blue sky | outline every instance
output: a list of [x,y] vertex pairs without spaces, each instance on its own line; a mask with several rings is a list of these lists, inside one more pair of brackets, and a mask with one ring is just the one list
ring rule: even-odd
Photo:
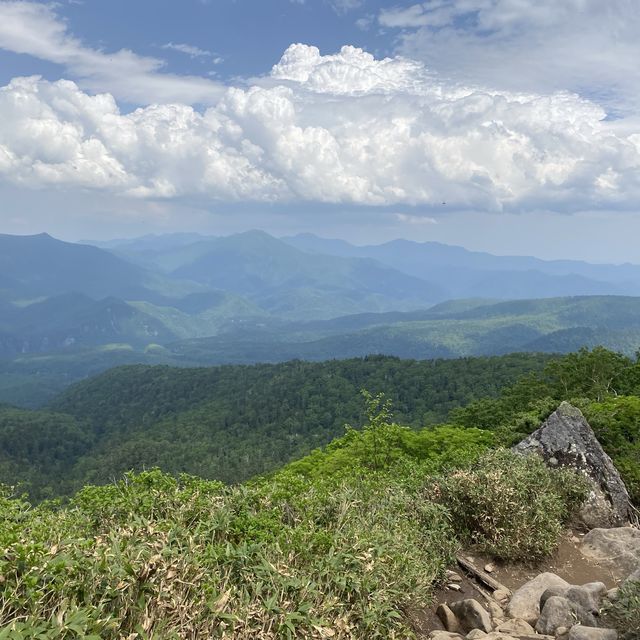
[[[347,42],[384,56],[391,52],[393,45],[389,37],[379,34],[377,30],[359,28],[356,22],[381,8],[384,3],[369,1],[366,6],[355,3],[351,10],[348,3],[332,3],[319,0],[302,3],[285,0],[212,0],[208,2],[197,0],[160,1],[156,0],[88,0],[84,2],[62,3],[57,12],[67,20],[71,31],[87,42],[111,52],[128,47],[140,55],[164,58],[167,72],[200,75],[212,72],[222,79],[229,81],[238,76],[249,77],[266,73],[292,42],[302,42],[315,45],[325,52],[334,52]],[[43,65],[41,61],[24,56],[12,56],[4,53],[1,68],[4,83],[17,74],[42,74],[51,79],[57,79],[60,70],[54,65]],[[193,55],[168,48],[171,43],[201,49]]]
[[0,232],[23,233],[45,231],[67,238],[122,236],[180,230],[226,233],[257,227],[282,235],[303,231],[373,243],[395,237],[438,240],[501,253],[640,262],[636,239],[640,229],[640,75],[638,71],[640,14],[633,0],[564,0],[435,0],[385,3],[374,0],[184,0],[180,2],[93,0],[51,3],[32,1],[0,0]]

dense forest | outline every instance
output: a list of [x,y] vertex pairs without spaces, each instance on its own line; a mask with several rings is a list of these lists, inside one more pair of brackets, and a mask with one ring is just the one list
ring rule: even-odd
[[426,361],[407,360],[380,356],[320,363],[296,361],[273,365],[227,366],[193,369],[138,365],[116,368],[68,388],[44,410],[32,411],[0,406],[0,481],[18,485],[34,499],[68,495],[85,484],[105,484],[127,471],[158,467],[172,474],[187,473],[234,484],[267,473],[324,445],[345,433],[345,424],[360,425],[365,417],[360,392],[385,393],[392,404],[395,421],[414,430],[448,424],[458,428],[478,428],[491,433],[497,444],[511,445],[537,426],[565,398],[583,409],[608,452],[613,456],[637,498],[639,492],[640,364],[634,359],[600,348],[557,357],[538,354],[514,354],[500,357]]
[[359,391],[386,392],[394,404],[396,419],[415,428],[444,422],[450,410],[481,398],[494,396],[528,372],[541,371],[550,358],[544,355],[515,354],[501,357],[427,361],[406,360],[380,356],[320,363],[296,361],[274,365],[226,366],[187,369],[164,366],[128,366],[116,368],[69,388],[44,410],[30,411],[7,407],[0,409],[0,482],[19,483],[35,498],[67,494],[87,483],[106,483],[128,470],[157,466],[171,473],[184,472],[235,483],[272,470],[344,434],[345,423],[360,424],[364,413]]

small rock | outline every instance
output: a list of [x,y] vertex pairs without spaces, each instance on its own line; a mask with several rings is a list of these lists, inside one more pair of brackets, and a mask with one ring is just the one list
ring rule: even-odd
[[497,626],[496,631],[503,633],[518,635],[521,634],[534,634],[535,632],[534,628],[528,623],[521,619],[511,619]]
[[579,625],[574,625],[569,632],[568,640],[617,640],[618,636],[617,632],[613,629],[599,628],[592,628]]
[[609,601],[614,602],[619,599],[619,594],[620,588],[619,590],[618,586],[607,591],[606,597]]
[[487,634],[483,631],[479,629],[475,629],[471,631],[466,635],[466,640],[480,640],[480,639],[484,640],[487,636]]
[[562,638],[568,634],[570,629],[567,627],[562,626],[557,628],[555,634],[557,639],[558,638]]
[[576,621],[581,624],[588,627],[597,627],[597,622],[591,613],[587,611],[581,606],[565,598],[558,596],[551,596],[546,602],[535,627],[536,632],[544,634],[554,634],[559,627],[572,627]]
[[492,631],[491,619],[487,611],[474,599],[466,599],[450,604],[451,609],[457,618],[462,629],[467,632],[475,629],[479,629],[488,633]]
[[449,582],[462,582],[463,578],[457,573],[450,570],[446,572],[446,577]]
[[530,624],[535,625],[540,615],[540,599],[543,593],[551,587],[566,588],[570,586],[567,582],[558,576],[552,573],[546,572],[539,575],[525,584],[513,593],[507,609],[507,614],[512,618],[519,618],[523,619]]
[[505,618],[505,613],[501,606],[495,602],[489,601],[487,604],[487,608],[494,622],[499,619],[501,620]]
[[509,600],[510,597],[508,592],[504,590],[500,589],[493,591],[493,597],[501,604],[506,604]]
[[484,565],[484,569],[487,573],[491,573],[495,571],[495,566],[491,563]]
[[464,636],[458,634],[440,630],[434,630],[429,635],[429,640],[465,640]]
[[447,589],[457,591],[461,591],[461,587],[459,584],[455,583],[451,583],[447,584]]
[[440,604],[436,610],[436,614],[447,631],[456,633],[462,630],[455,615],[447,604]]

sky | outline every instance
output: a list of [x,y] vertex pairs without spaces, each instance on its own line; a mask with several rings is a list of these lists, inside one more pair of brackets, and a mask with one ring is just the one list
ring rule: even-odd
[[501,254],[640,263],[640,38],[640,14],[636,0],[434,0],[419,3],[363,0],[65,0],[54,2],[0,0],[0,233],[46,233],[66,239],[123,237],[178,231],[225,234],[257,227],[281,236],[305,231],[367,244],[399,237],[446,242]]

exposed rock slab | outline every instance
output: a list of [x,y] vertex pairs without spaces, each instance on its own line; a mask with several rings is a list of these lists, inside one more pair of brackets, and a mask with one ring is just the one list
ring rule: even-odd
[[629,575],[640,569],[640,530],[630,527],[618,527],[620,528],[604,529],[600,528],[594,529],[585,535],[581,547],[581,552],[586,556],[606,565],[613,566],[625,575]]
[[622,479],[610,458],[604,451],[590,426],[579,409],[564,401],[539,429],[514,447],[514,451],[526,454],[536,454],[541,456],[550,467],[566,467],[576,470],[589,478],[592,484],[592,490],[580,513],[580,518],[587,528],[622,526],[633,520],[633,512],[628,492]]

